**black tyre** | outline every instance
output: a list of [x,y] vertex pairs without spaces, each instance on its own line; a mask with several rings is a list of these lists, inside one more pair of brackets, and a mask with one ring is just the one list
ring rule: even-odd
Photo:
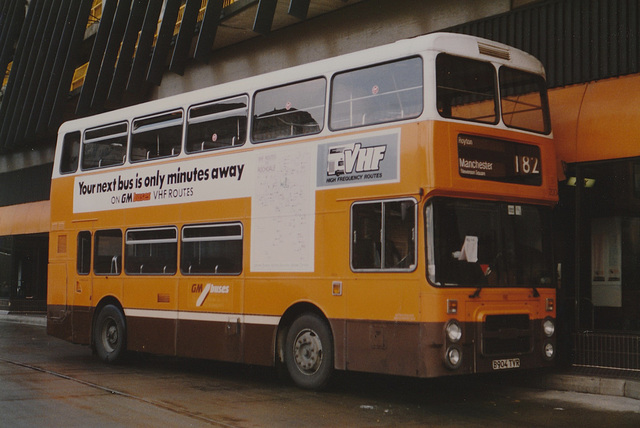
[[327,386],[334,369],[333,341],[330,329],[326,322],[314,314],[304,314],[295,320],[289,329],[286,338],[284,354],[286,367],[289,375],[296,385],[304,389],[319,390]]
[[126,349],[126,328],[125,319],[120,309],[113,305],[106,305],[99,313],[96,319],[93,332],[93,341],[97,355],[105,362],[112,363],[119,361],[123,355]]

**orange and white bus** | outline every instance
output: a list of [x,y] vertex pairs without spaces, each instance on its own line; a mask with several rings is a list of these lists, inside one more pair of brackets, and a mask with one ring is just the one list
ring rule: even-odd
[[555,272],[551,250],[551,211],[557,199],[556,161],[550,129],[543,67],[535,58],[514,48],[470,36],[442,32],[67,122],[59,130],[52,183],[48,299],[48,334],[92,347],[104,361],[116,361],[126,350],[264,365],[283,365],[298,386],[315,389],[324,387],[335,369],[425,377],[550,366],[555,354]]

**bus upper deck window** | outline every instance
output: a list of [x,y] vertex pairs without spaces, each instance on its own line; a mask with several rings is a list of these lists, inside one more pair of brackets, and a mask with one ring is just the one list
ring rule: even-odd
[[186,152],[190,153],[234,147],[243,145],[246,140],[247,130],[248,104],[248,96],[244,95],[236,97],[191,107],[188,114],[186,146]]
[[171,112],[137,119],[133,121],[130,158],[131,162],[135,162],[164,157],[177,156],[180,152],[181,148],[183,119],[181,110]]
[[80,146],[80,132],[78,131],[65,134],[63,141],[62,152],[60,162],[60,173],[64,174],[76,172],[78,165]]
[[496,76],[493,65],[489,63],[445,54],[439,54],[436,59],[437,108],[439,113],[442,117],[494,124],[498,123],[497,106]]
[[501,67],[499,72],[500,83],[501,106],[503,121],[507,126],[546,134],[550,132],[550,124],[545,82],[542,76],[506,67]]
[[331,129],[338,130],[419,117],[423,109],[423,71],[421,58],[414,57],[393,62],[345,72],[338,74],[333,78],[331,94],[331,108],[329,124]]
[[126,156],[128,133],[128,126],[127,122],[118,123],[90,129],[85,131],[84,140],[82,147],[82,169],[86,170],[124,164]]
[[326,83],[324,77],[265,90],[255,93],[252,132],[252,138],[254,142],[262,142],[319,133],[323,129],[325,105]]

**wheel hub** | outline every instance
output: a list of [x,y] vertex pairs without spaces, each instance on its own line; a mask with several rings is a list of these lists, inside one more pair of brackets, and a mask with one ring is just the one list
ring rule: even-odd
[[297,366],[302,373],[310,375],[316,372],[321,365],[322,361],[322,344],[320,339],[314,331],[307,329],[299,333],[294,343],[294,358]]
[[118,330],[116,325],[114,322],[110,322],[105,328],[104,333],[104,341],[105,347],[111,351],[115,349],[118,343]]

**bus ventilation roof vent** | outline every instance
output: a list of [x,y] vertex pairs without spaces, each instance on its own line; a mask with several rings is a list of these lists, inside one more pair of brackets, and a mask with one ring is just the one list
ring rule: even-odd
[[510,54],[509,50],[502,47],[496,46],[481,42],[478,42],[479,53],[482,54],[506,60],[510,60]]

